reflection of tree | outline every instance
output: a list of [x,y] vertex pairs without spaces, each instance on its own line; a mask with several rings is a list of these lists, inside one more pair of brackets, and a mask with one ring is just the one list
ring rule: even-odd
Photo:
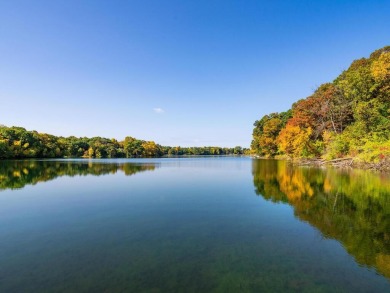
[[29,161],[3,161],[0,165],[0,190],[7,189],[13,189],[22,188],[26,185],[35,184],[39,182],[49,181],[62,176],[71,176],[92,175],[97,176],[111,173],[114,174],[119,170],[124,172],[127,176],[140,172],[150,170],[154,170],[156,166],[155,164],[146,164],[124,163],[120,164],[112,163],[104,163],[87,161],[81,162],[83,161],[36,161],[33,160]]
[[283,161],[265,160],[254,160],[252,168],[256,193],[273,202],[285,202],[294,207],[295,215],[300,219],[306,221],[320,230],[325,237],[332,238],[340,241],[349,253],[355,257],[356,261],[360,264],[375,268],[382,274],[390,279],[390,176],[362,170],[353,170],[349,171],[334,169],[323,169],[294,167]]

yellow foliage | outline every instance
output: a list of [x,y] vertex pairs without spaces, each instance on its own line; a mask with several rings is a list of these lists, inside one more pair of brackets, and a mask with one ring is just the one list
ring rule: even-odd
[[144,150],[144,153],[145,157],[154,157],[158,155],[158,147],[156,143],[152,141],[147,141],[143,143],[142,142],[142,146]]
[[277,179],[280,184],[280,191],[284,193],[287,197],[290,202],[295,202],[296,200],[300,200],[302,196],[309,196],[309,197],[313,196],[314,192],[312,188],[302,172],[302,170],[298,169],[293,170],[293,172],[286,172],[285,167],[278,170]]
[[281,131],[277,139],[279,144],[279,148],[281,152],[283,152],[288,155],[294,157],[301,157],[308,146],[310,137],[312,130],[310,127],[306,128],[301,128],[300,126],[296,126],[291,124],[287,124],[285,128],[281,130]]
[[21,177],[21,175],[20,171],[14,171],[13,174],[14,177]]
[[326,145],[330,143],[333,139],[335,135],[335,133],[331,131],[325,130],[322,135],[323,136],[323,140]]
[[328,193],[332,191],[333,187],[332,186],[331,180],[330,182],[329,178],[326,177],[324,180],[323,187],[324,191]]
[[390,79],[390,52],[384,52],[386,53],[382,53],[378,59],[372,63],[371,70],[372,75],[376,81],[383,81],[387,79]]
[[88,149],[88,155],[89,157],[93,157],[95,153],[94,149],[91,147]]
[[390,255],[384,254],[381,253],[376,256],[376,265],[381,272],[388,278],[390,278]]

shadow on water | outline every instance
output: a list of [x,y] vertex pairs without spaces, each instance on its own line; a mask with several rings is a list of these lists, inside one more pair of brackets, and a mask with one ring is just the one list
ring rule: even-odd
[[267,200],[277,203],[287,203],[293,207],[295,216],[299,219],[308,223],[318,229],[325,238],[338,240],[360,265],[375,268],[378,273],[390,278],[390,174],[382,174],[361,170],[343,170],[330,168],[324,169],[300,167],[293,166],[284,161],[266,160],[254,160],[252,166],[253,180],[256,193]]
[[72,161],[74,160],[64,161],[44,161],[26,160],[24,161],[3,161],[0,165],[0,190],[13,189],[19,189],[23,188],[27,185],[34,185],[40,182],[46,182],[64,176],[83,176],[90,175],[97,176],[117,173],[118,171],[123,172],[126,176],[130,176],[140,172],[148,171],[152,171],[159,165],[152,163],[132,163],[126,162],[118,163],[106,162],[108,163],[84,160]]

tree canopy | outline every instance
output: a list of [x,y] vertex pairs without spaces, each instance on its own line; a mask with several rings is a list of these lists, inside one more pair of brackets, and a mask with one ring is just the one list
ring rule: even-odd
[[203,147],[180,147],[162,146],[152,141],[147,141],[141,140],[128,136],[122,141],[99,137],[88,138],[86,137],[60,137],[35,131],[29,131],[21,127],[8,127],[0,124],[0,159],[44,158],[82,157],[87,158],[128,158],[151,157],[193,155],[238,155],[243,154],[245,150],[239,146],[232,148],[224,148],[215,146]]
[[252,153],[266,157],[273,157],[279,155],[292,158],[313,157],[321,157],[327,159],[332,159],[349,156],[358,157],[365,161],[372,161],[376,162],[390,158],[390,45],[372,53],[369,58],[364,58],[353,61],[349,68],[341,73],[333,82],[323,84],[318,87],[313,94],[294,103],[291,109],[285,112],[266,115],[254,123],[253,138],[251,146]]

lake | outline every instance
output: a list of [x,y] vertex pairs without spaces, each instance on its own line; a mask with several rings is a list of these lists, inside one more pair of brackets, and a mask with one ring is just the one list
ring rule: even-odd
[[390,175],[360,170],[343,170],[293,166],[284,161],[253,159],[245,157],[77,160],[49,160],[0,161],[0,292],[390,292]]

